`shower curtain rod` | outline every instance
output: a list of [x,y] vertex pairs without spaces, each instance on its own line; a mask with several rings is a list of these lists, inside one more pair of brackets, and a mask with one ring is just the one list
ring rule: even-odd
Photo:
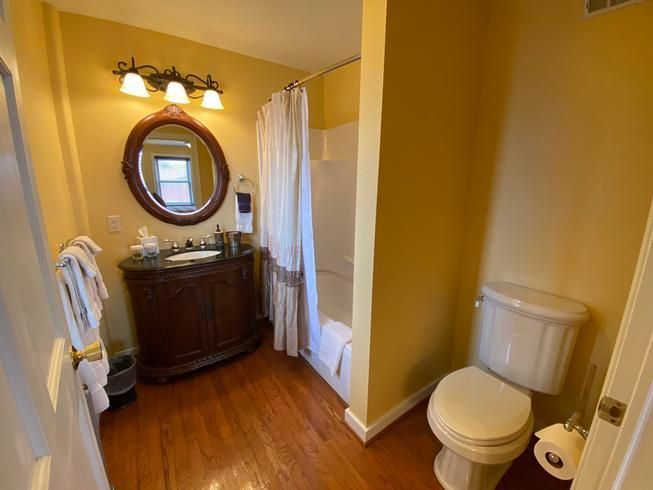
[[332,65],[321,71],[308,76],[300,80],[296,80],[284,87],[283,91],[289,91],[299,86],[300,86],[313,79],[324,75],[328,73],[353,62],[357,61],[361,59],[361,55],[357,54]]

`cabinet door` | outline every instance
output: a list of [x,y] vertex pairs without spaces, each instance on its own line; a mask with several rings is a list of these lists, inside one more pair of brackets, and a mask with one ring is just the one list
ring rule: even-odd
[[250,265],[243,268],[233,269],[210,275],[205,278],[205,290],[206,300],[209,307],[209,329],[213,338],[216,351],[220,353],[240,344],[252,335],[252,315],[250,311],[246,310],[251,304],[249,285],[251,278]]
[[202,287],[201,278],[185,278],[166,281],[156,285],[156,296],[161,334],[165,348],[165,354],[169,365],[180,364],[204,357],[210,354],[210,349],[204,313]]
[[155,287],[149,283],[144,285],[136,281],[128,284],[131,301],[131,305],[135,321],[139,347],[138,355],[139,361],[151,366],[164,366],[168,363],[165,353],[164,338],[159,321],[158,308]]

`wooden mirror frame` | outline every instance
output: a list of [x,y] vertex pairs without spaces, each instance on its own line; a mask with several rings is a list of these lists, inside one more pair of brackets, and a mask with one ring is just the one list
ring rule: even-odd
[[[142,208],[159,220],[181,226],[195,225],[209,218],[218,210],[225,198],[229,179],[229,170],[222,150],[213,134],[201,123],[189,115],[179,106],[172,104],[159,111],[147,116],[137,123],[130,133],[126,142],[122,164],[122,171],[132,193]],[[163,208],[154,201],[141,178],[138,166],[140,152],[143,146],[144,141],[153,130],[166,125],[180,125],[192,131],[205,143],[213,159],[216,176],[216,185],[213,194],[203,207],[191,213],[175,213]]]

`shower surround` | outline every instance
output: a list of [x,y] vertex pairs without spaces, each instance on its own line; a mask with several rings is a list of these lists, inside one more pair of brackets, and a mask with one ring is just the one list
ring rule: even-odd
[[[351,327],[352,314],[354,235],[358,128],[358,122],[353,122],[325,130],[310,129],[311,183],[315,257],[317,273],[318,307],[321,326],[330,318]],[[301,354],[331,386],[345,402],[349,403],[351,363],[351,343],[346,346],[339,369],[333,377],[326,367],[318,358],[319,332],[310,332],[314,338],[310,348],[304,349]]]

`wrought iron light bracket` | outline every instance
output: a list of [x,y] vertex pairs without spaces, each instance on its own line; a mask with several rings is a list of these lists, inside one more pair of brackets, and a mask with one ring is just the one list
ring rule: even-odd
[[204,92],[208,90],[213,90],[220,94],[223,94],[223,90],[219,88],[219,83],[208,73],[205,79],[191,73],[184,76],[178,71],[175,66],[161,70],[152,65],[145,64],[136,66],[135,58],[131,56],[131,65],[125,61],[118,61],[117,68],[112,71],[114,75],[118,76],[121,84],[126,74],[131,73],[135,73],[141,76],[147,83],[146,87],[149,92],[165,92],[167,87],[170,82],[179,82],[184,88],[189,98],[194,99],[202,98],[203,94],[192,95],[197,92]]

